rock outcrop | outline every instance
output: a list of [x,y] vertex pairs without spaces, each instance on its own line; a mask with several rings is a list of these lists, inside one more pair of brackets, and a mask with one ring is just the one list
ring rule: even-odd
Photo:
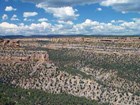
[[32,54],[25,57],[20,57],[20,61],[41,61],[39,62],[49,61],[49,56],[47,52],[43,53],[39,52],[36,52]]
[[14,40],[6,39],[2,39],[1,38],[0,43],[2,46],[3,47],[14,47],[12,48],[20,47],[20,41],[18,40]]

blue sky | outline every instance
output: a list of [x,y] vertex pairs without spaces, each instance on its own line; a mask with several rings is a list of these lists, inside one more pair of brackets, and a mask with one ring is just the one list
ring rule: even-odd
[[0,35],[33,35],[33,34],[37,35],[58,34],[76,34],[97,35],[131,35],[135,35],[140,34],[140,0],[85,0],[31,0],[0,0]]

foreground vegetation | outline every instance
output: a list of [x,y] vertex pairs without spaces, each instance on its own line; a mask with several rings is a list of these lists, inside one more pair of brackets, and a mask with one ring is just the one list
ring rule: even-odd
[[81,97],[80,99],[80,97],[76,97],[71,95],[68,95],[64,93],[60,94],[56,94],[46,93],[40,90],[27,90],[19,88],[16,88],[7,84],[8,85],[6,85],[2,83],[0,83],[0,105],[108,105],[106,104],[99,104],[98,102],[89,100],[85,98]]

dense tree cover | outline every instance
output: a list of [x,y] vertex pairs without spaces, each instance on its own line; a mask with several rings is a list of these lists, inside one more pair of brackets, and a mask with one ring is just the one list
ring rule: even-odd
[[81,97],[71,96],[73,95],[68,95],[64,93],[60,94],[53,94],[44,92],[40,90],[31,90],[33,89],[27,90],[23,89],[16,87],[16,88],[7,84],[0,83],[0,105],[108,105],[106,104],[99,104],[98,102],[89,100],[85,98]]

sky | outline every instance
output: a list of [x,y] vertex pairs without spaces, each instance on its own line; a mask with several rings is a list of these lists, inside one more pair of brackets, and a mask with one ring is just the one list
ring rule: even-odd
[[44,35],[53,34],[74,35],[78,34],[85,35],[140,35],[140,0],[0,0],[0,35]]

